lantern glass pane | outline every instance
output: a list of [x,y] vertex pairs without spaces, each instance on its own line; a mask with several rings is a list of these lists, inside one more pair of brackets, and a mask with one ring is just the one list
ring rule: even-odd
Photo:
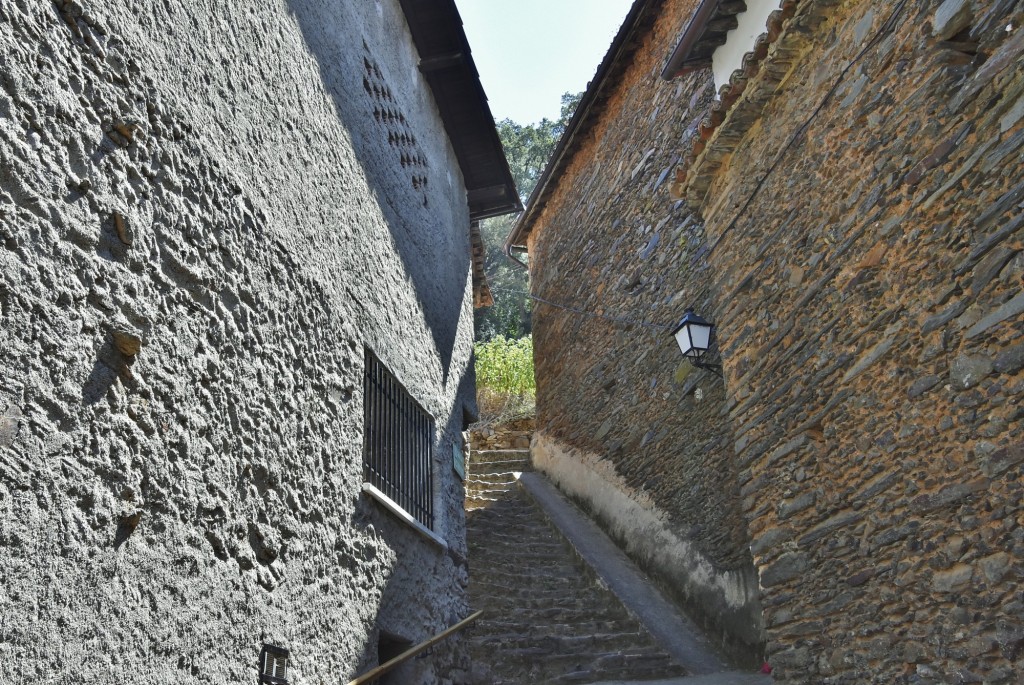
[[687,356],[691,356],[693,346],[690,340],[689,333],[689,327],[685,326],[675,332],[675,337],[683,355]]
[[693,347],[700,352],[706,351],[710,345],[711,325],[690,324],[685,328],[689,329]]

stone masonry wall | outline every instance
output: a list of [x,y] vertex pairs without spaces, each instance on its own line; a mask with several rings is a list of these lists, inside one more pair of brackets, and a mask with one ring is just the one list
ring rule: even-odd
[[[532,293],[538,297],[600,315],[589,317],[539,302],[535,305],[534,335],[537,388],[537,429],[533,446],[535,464],[587,508],[624,548],[723,641],[742,644],[746,657],[757,659],[761,634],[757,589],[741,511],[722,381],[683,362],[670,330],[688,305],[708,309],[707,248],[702,226],[682,203],[669,198],[670,175],[683,154],[712,95],[709,74],[694,75],[674,84],[662,81],[658,75],[679,31],[679,19],[695,10],[693,0],[667,2],[576,155],[530,235]],[[601,315],[651,323],[656,326],[610,321]]]
[[1024,180],[1024,9],[1019,2],[950,2],[808,3],[813,11],[790,38],[791,70],[761,116],[742,137],[703,201],[718,322],[743,499],[763,593],[769,658],[781,683],[1019,683],[1024,667],[1024,450],[1021,400],[1024,393]]
[[[473,403],[469,221],[462,179],[429,90],[417,74],[415,50],[398,2],[168,2],[136,4],[14,0],[0,4],[0,545],[0,655],[10,682],[254,683],[258,651],[265,640],[293,650],[292,683],[343,682],[375,663],[379,630],[419,642],[467,614],[463,487],[451,469],[451,444],[462,430],[463,405]],[[453,548],[445,554],[361,495],[363,345],[370,346],[436,420],[435,529]],[[455,639],[413,664],[409,682],[447,682],[461,662]]]
[[497,425],[476,427],[469,432],[469,438],[473,451],[492,450],[528,449],[530,445],[530,440],[535,428],[535,417],[529,416],[508,421]]

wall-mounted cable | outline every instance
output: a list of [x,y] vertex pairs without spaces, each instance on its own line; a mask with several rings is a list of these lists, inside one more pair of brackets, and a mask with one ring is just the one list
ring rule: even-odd
[[597,318],[621,324],[645,327],[665,331],[671,331],[676,324],[663,325],[625,317],[619,317],[590,311],[574,306],[556,302],[547,299],[524,291],[495,287],[491,287],[491,291],[507,292],[527,297],[535,301],[560,309],[592,318]]

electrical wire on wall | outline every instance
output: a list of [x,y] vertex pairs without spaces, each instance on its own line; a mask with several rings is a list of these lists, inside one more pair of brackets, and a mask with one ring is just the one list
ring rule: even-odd
[[562,310],[568,311],[588,317],[601,319],[625,325],[638,326],[664,331],[670,331],[674,329],[675,325],[658,324],[625,317],[618,317],[585,310],[580,308],[552,301],[524,291],[495,287],[491,287],[491,291],[500,291],[520,295]]

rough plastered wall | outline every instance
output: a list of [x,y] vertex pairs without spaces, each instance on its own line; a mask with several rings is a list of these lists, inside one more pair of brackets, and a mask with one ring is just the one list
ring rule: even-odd
[[537,386],[537,428],[533,443],[534,464],[590,511],[612,536],[722,642],[739,646],[741,658],[757,660],[762,639],[756,582],[740,507],[723,386],[718,377],[685,364],[670,329],[688,305],[709,310],[704,229],[684,205],[668,197],[669,176],[694,133],[712,92],[707,73],[669,84],[658,76],[679,28],[679,18],[694,10],[693,1],[666,2],[658,21],[645,38],[568,168],[557,180],[557,188],[533,228],[530,247],[532,292],[541,298],[589,312],[651,323],[654,327],[612,321],[537,303],[533,319]]
[[[1021,400],[1024,393],[1024,211],[1024,28],[1021,2],[806,3],[812,13],[791,38],[792,71],[720,171],[702,207],[709,241],[719,242],[707,259],[716,280],[716,310],[743,494],[763,594],[770,660],[781,683],[1019,683],[1024,669],[1024,450]],[[802,134],[787,151],[787,141],[806,123]]]
[[[0,650],[7,679],[20,683],[254,683],[257,655],[264,640],[292,649],[294,683],[343,682],[375,663],[379,629],[418,642],[466,615],[462,486],[451,470],[451,443],[462,429],[463,405],[472,403],[469,221],[462,179],[428,89],[418,75],[415,52],[398,2],[168,2],[136,4],[16,1],[0,4],[0,551]],[[431,545],[361,494],[363,345],[373,349],[436,420],[435,527],[453,552]],[[452,641],[411,665],[407,682],[445,682],[461,663]]]

